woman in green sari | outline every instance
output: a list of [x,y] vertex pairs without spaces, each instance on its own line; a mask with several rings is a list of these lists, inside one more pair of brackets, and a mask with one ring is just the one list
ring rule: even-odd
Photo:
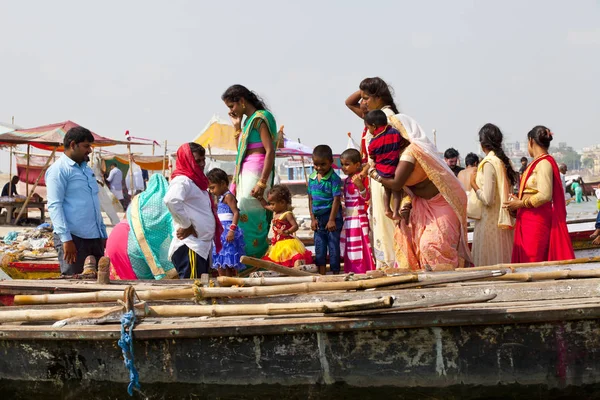
[[262,100],[253,92],[241,85],[233,85],[227,89],[221,98],[230,110],[229,115],[236,131],[236,138],[238,150],[236,162],[236,169],[232,184],[231,192],[237,197],[240,213],[239,228],[243,230],[246,249],[247,256],[260,258],[265,255],[269,244],[267,238],[270,226],[271,216],[263,207],[258,199],[263,198],[273,184],[277,131],[275,119]]

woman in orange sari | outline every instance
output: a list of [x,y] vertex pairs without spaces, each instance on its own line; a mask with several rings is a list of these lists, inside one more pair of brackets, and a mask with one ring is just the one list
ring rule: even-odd
[[396,229],[395,238],[397,246],[396,263],[399,268],[416,270],[423,269],[440,270],[472,265],[471,256],[467,243],[466,193],[452,171],[438,155],[437,149],[424,133],[421,127],[412,118],[402,114],[398,114],[389,118],[390,124],[399,131],[410,144],[402,152],[394,178],[385,179],[379,176],[374,169],[370,173],[372,178],[391,190],[404,190],[409,197],[410,205],[403,201],[402,212],[403,218]]
[[560,172],[557,164],[553,157],[548,154],[548,149],[553,138],[552,132],[544,126],[536,126],[528,134],[528,149],[530,156],[534,158],[523,174],[521,181],[518,198],[511,197],[503,206],[513,213],[517,212],[512,259],[513,263],[552,261],[571,259],[575,258],[566,223],[566,207]]

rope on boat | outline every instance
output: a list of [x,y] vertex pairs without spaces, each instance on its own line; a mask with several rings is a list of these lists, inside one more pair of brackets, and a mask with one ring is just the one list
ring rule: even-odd
[[133,396],[134,390],[140,391],[141,387],[139,380],[139,375],[134,363],[133,331],[136,320],[135,310],[133,306],[133,298],[135,294],[134,288],[130,286],[125,290],[126,312],[121,317],[121,337],[118,341],[118,345],[122,350],[125,365],[129,372],[129,383],[127,391],[130,396]]

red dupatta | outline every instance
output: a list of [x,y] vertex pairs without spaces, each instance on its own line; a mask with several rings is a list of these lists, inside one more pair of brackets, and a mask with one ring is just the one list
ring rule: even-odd
[[[176,167],[171,176],[171,180],[177,176],[185,176],[192,180],[202,191],[207,191],[209,182],[204,172],[196,162],[188,142],[180,147],[177,151]],[[214,241],[217,253],[219,253],[222,247],[221,236],[223,229],[222,225],[218,217],[216,208],[213,197],[210,193],[209,196],[211,203],[211,207],[215,220],[215,228]]]
[[566,222],[566,204],[559,171],[558,166],[553,157],[547,154],[538,157],[526,168],[521,181],[519,191],[519,199],[522,199],[527,181],[540,161],[547,160],[552,167],[553,173],[552,204],[552,216],[548,257],[548,261],[553,261],[574,259],[575,257]]

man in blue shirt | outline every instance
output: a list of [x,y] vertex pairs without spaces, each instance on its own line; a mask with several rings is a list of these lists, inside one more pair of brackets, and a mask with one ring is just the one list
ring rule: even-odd
[[82,274],[84,262],[87,256],[92,255],[98,259],[103,256],[107,235],[101,212],[98,195],[99,189],[93,172],[87,165],[94,137],[88,129],[81,127],[76,127],[69,130],[64,137],[64,153],[47,171],[45,177],[47,192],[48,209],[54,230],[54,244],[58,254],[61,272],[64,275]]

